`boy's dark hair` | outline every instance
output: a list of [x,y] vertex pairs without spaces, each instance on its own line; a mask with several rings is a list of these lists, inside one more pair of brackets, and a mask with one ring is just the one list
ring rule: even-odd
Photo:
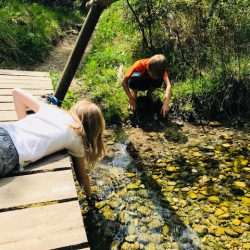
[[164,73],[166,70],[167,64],[167,60],[165,56],[161,54],[159,54],[152,56],[149,60],[148,66],[148,70],[153,73],[160,77],[162,77]]

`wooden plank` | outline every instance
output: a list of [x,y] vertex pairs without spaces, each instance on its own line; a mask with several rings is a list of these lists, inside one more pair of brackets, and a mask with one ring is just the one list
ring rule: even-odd
[[19,76],[13,75],[0,75],[0,78],[3,79],[10,80],[17,79],[26,80],[30,82],[30,81],[37,80],[45,81],[52,80],[49,77],[45,76],[33,76],[17,75]]
[[0,91],[1,93],[1,89],[9,89],[20,88],[29,90],[30,89],[47,89],[52,91],[53,93],[53,87],[52,89],[51,84],[36,83],[30,84],[22,83],[24,84],[18,84],[20,83],[14,84],[15,83],[9,84],[1,83],[0,86]]
[[[48,90],[34,89],[30,89],[29,92],[30,93],[34,95],[41,95],[45,94],[53,92],[51,91],[53,90]],[[0,95],[5,96],[12,96],[12,93],[13,89],[0,89]]]
[[27,81],[29,80],[15,79],[12,80],[8,79],[9,80],[5,79],[1,79],[1,75],[0,78],[0,84],[28,84],[32,85],[41,84],[48,84],[46,85],[52,87],[51,80],[49,78],[46,80],[37,80],[35,79],[31,80]]
[[35,203],[66,199],[71,198],[77,197],[75,186],[71,170],[63,170],[65,171],[50,172],[27,175],[15,177],[8,177],[0,179],[0,209],[13,207]]
[[12,70],[8,70],[0,69],[0,75],[8,75],[25,76],[35,76],[35,77],[37,76],[50,77],[50,74],[47,72],[30,71],[24,71]]
[[[6,96],[2,95],[4,96],[0,95],[0,103],[9,103],[13,102],[13,97],[11,96]],[[41,95],[33,95],[39,98]]]
[[39,250],[59,248],[61,247],[68,246],[76,245],[85,243],[87,246],[87,239],[83,224],[82,217],[80,213],[79,203],[75,201],[46,206],[36,207],[19,210],[0,213],[0,249],[8,250],[25,249],[34,249]]
[[11,111],[15,110],[15,108],[14,103],[0,103],[0,111],[4,111],[13,110]]
[[11,96],[1,96],[0,94],[0,103],[8,103],[13,102],[13,97]]
[[24,168],[24,172],[36,171],[41,170],[50,170],[64,168],[71,168],[71,163],[70,158],[66,152],[64,151],[60,152],[58,152],[54,154],[44,158],[36,162],[31,164]]
[[0,123],[2,122],[6,122],[13,121],[17,120],[17,116],[15,111],[0,111]]

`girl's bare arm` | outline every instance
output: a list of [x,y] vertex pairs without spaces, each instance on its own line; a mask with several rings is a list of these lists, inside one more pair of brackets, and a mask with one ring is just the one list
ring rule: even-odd
[[23,119],[27,114],[26,115],[27,108],[29,108],[35,112],[37,112],[39,109],[41,105],[41,104],[37,98],[36,98],[31,94],[21,89],[15,88],[12,93],[16,112],[17,114],[18,120]]
[[77,179],[79,183],[85,190],[87,194],[87,198],[91,198],[92,192],[91,186],[90,184],[90,180],[87,172],[85,168],[85,163],[84,158],[79,158],[72,156],[72,159],[75,172]]

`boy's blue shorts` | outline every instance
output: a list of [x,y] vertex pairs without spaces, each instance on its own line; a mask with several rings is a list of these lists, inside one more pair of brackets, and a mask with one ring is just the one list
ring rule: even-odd
[[162,85],[163,79],[156,80],[149,77],[146,77],[142,75],[142,74],[138,72],[134,72],[131,76],[128,81],[128,84],[129,88],[136,90],[140,90],[143,91],[147,90],[151,88],[160,88]]

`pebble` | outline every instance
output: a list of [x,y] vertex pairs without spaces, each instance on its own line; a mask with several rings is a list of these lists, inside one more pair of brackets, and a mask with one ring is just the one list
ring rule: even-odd
[[232,220],[233,225],[237,226],[241,224],[241,221],[237,219],[233,219],[235,220]]
[[215,230],[215,235],[218,237],[225,234],[225,230],[222,228],[220,227]]
[[208,196],[208,201],[213,204],[219,204],[220,202],[220,198],[217,196],[210,196],[209,198]]
[[196,199],[197,197],[197,196],[194,192],[190,191],[186,194],[192,199]]

